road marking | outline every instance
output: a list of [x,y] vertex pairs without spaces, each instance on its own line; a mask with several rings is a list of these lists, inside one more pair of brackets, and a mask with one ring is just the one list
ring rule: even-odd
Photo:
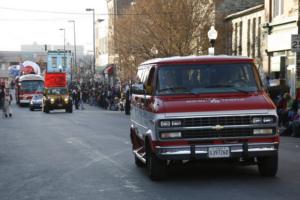
[[136,193],[144,192],[144,190],[140,189],[137,185],[132,182],[128,180],[125,180],[125,184],[124,187],[127,188]]
[[93,164],[100,161],[105,160],[106,160],[117,166],[123,170],[128,172],[128,169],[116,161],[111,158],[112,157],[116,156],[114,155],[118,155],[121,153],[126,152],[124,151],[118,152],[111,156],[108,156],[93,148],[89,145],[80,140],[80,139],[72,137],[73,138],[68,138],[66,142],[75,146],[77,146],[80,152],[85,155],[92,160],[83,167],[88,167]]
[[[110,156],[108,156],[93,148],[89,145],[80,140],[80,139],[72,137],[67,139],[66,142],[79,148],[80,152],[87,156],[87,157],[91,159],[91,161],[87,163],[82,167],[80,169],[86,168],[93,164],[103,160],[106,160],[117,166],[119,168],[128,173],[131,172],[121,164],[111,158],[117,156],[125,152],[126,151],[122,151],[116,152]],[[138,187],[135,183],[130,181],[126,179],[126,175],[122,172],[119,174],[115,174],[114,177],[121,179],[124,184],[122,184],[123,187],[128,189],[135,193],[138,193],[143,192],[145,191]],[[111,189],[108,188],[104,189],[100,189],[99,192],[104,192],[109,190]]]

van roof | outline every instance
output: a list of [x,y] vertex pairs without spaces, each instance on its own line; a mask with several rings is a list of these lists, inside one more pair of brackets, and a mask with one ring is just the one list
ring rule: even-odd
[[221,55],[217,55],[215,56],[179,56],[163,58],[157,58],[146,61],[141,64],[141,65],[156,64],[168,64],[193,63],[210,62],[214,63],[223,62],[253,62],[253,59],[248,57],[242,56],[235,56]]

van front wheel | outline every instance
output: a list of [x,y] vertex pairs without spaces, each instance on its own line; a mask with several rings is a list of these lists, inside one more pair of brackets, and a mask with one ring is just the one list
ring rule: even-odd
[[277,155],[266,157],[262,157],[258,158],[258,168],[261,175],[267,177],[274,177],[276,175],[278,168],[278,154],[275,154]]
[[147,156],[146,163],[149,177],[154,181],[158,181],[164,179],[166,176],[167,170],[166,161],[159,159],[155,154],[150,151],[149,150],[146,154]]

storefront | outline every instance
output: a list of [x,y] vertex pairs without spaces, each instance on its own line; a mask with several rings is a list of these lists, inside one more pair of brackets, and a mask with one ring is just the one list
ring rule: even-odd
[[115,69],[115,65],[113,64],[108,64],[104,71],[105,79],[107,84],[111,87],[113,87],[115,83],[115,72],[114,74]]
[[296,92],[297,84],[299,87],[299,83],[297,83],[296,70],[296,54],[291,51],[291,38],[292,34],[297,34],[298,30],[297,25],[297,17],[292,17],[277,21],[269,24],[270,35],[268,35],[268,52],[270,64],[269,67],[269,72],[271,80],[276,83],[279,83],[279,80],[285,80],[285,82],[290,88],[291,95],[294,97],[296,96]]

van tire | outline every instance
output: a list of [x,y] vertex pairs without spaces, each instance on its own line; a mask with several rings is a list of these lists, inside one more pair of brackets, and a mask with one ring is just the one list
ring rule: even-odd
[[258,158],[258,168],[261,176],[268,177],[272,177],[276,176],[276,175],[278,168],[278,154],[275,154],[277,155],[266,157],[262,157]]
[[146,153],[146,164],[148,172],[148,176],[149,176],[151,180],[155,181],[159,181],[164,179],[166,177],[167,169],[166,163],[165,161],[158,158],[157,157],[154,153],[153,154],[149,148]]

